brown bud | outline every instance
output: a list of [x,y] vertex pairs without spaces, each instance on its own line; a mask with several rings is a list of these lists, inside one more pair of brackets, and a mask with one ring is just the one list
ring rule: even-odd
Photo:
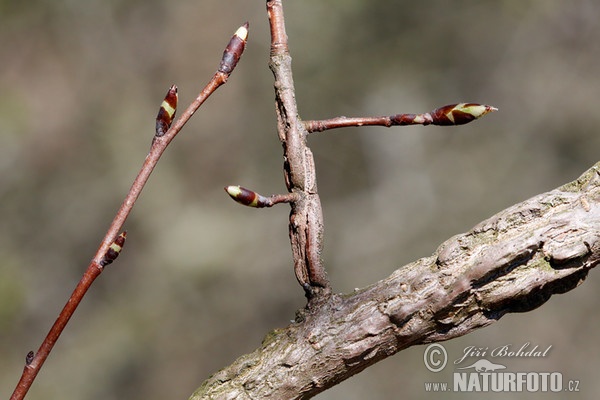
[[239,28],[232,37],[223,54],[218,71],[229,75],[236,66],[245,48],[246,40],[247,40],[249,23],[247,22]]
[[171,125],[175,115],[177,106],[178,99],[177,88],[175,85],[172,85],[166,95],[162,103],[156,118],[156,136],[158,137],[162,136],[167,132]]
[[461,103],[457,104],[449,105],[441,107],[431,112],[430,114],[432,118],[432,124],[437,125],[460,125],[468,123],[485,115],[490,112],[497,111],[497,108],[491,106],[472,103]]
[[33,361],[35,357],[35,353],[33,351],[29,351],[26,356],[26,357],[25,361],[26,365],[30,365]]
[[101,261],[100,260],[100,265],[103,267],[113,262],[119,255],[124,245],[126,238],[127,234],[126,230],[119,235],[109,247],[109,248],[104,255]]
[[230,196],[233,200],[243,205],[251,207],[258,208],[269,207],[273,205],[271,201],[266,197],[259,194],[251,190],[244,188],[240,186],[228,186],[224,189]]

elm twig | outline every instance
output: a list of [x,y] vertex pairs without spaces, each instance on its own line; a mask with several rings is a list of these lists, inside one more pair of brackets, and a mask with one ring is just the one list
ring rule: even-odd
[[423,114],[398,114],[390,116],[370,117],[347,117],[343,116],[324,120],[304,121],[303,123],[307,132],[311,133],[316,132],[320,132],[331,129],[347,127],[374,126],[383,126],[388,127],[395,126],[418,125],[424,125],[453,126],[466,124],[491,112],[498,111],[495,107],[473,103],[458,103],[444,106]]
[[149,152],[140,170],[122,204],[115,216],[97,251],[67,302],[36,353],[31,351],[27,353],[24,370],[10,400],[21,400],[25,397],[42,366],[81,301],[94,281],[103,271],[105,266],[114,261],[121,251],[126,237],[126,232],[120,233],[124,224],[149,177],[166,148],[187,122],[212,93],[222,85],[226,83],[230,75],[236,66],[245,48],[248,32],[248,23],[246,22],[235,33],[226,47],[217,71],[195,99],[182,114],[178,120],[171,126],[175,114],[177,103],[177,87],[172,84],[162,104],[156,119],[156,132]]

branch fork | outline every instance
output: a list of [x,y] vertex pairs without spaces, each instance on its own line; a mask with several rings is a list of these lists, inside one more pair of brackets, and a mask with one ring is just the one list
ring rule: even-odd
[[294,262],[294,270],[299,283],[304,289],[309,302],[308,307],[313,303],[326,301],[331,294],[330,283],[322,261],[323,243],[323,222],[322,209],[318,192],[313,154],[307,144],[307,138],[309,133],[350,126],[378,125],[390,127],[396,125],[459,125],[467,123],[497,109],[493,107],[472,103],[462,103],[445,106],[428,113],[418,114],[399,114],[387,117],[370,117],[354,118],[340,117],[327,120],[313,121],[302,121],[298,113],[287,37],[281,0],[269,0],[266,2],[271,36],[271,42],[269,66],[275,78],[274,84],[278,135],[283,147],[285,183],[289,194],[266,197],[248,189],[238,186],[229,186],[225,189],[232,199],[244,205],[257,208],[268,207],[280,203],[290,203],[289,232]]

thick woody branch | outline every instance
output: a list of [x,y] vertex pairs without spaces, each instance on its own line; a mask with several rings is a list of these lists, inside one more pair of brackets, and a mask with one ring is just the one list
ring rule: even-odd
[[329,302],[308,310],[288,327],[270,332],[255,352],[241,357],[232,364],[211,377],[195,393],[190,399],[217,398],[254,399],[258,398],[301,399],[309,398],[342,381],[383,359],[413,345],[446,340],[466,334],[495,322],[507,313],[530,311],[540,306],[554,294],[564,293],[578,286],[600,259],[600,162],[575,181],[511,207],[480,223],[467,233],[455,236],[443,243],[432,256],[420,259],[397,270],[387,278],[350,295],[332,295]]

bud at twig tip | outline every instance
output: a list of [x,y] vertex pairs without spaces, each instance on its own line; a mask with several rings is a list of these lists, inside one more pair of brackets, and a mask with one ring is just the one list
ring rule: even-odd
[[248,34],[249,23],[247,22],[245,22],[242,26],[241,25],[235,33],[235,36],[238,36],[241,40],[245,42],[247,40]]
[[461,103],[457,104],[454,104],[441,107],[429,113],[432,119],[432,123],[435,125],[460,125],[468,123],[485,115],[491,112],[497,111],[497,108],[488,105],[484,105],[473,103]]
[[247,22],[238,28],[225,49],[222,57],[218,71],[229,76],[237,64],[245,48],[246,42],[248,35],[248,30],[249,24]]
[[257,193],[253,191],[240,186],[228,186],[224,188],[225,190],[233,200],[243,205],[255,208],[259,208],[268,207],[272,206],[272,202],[268,198]]
[[231,185],[224,188],[227,193],[235,200],[236,197],[240,195],[242,191],[241,190],[240,186],[235,186]]
[[469,114],[476,118],[479,118],[491,112],[497,111],[497,108],[488,105],[484,105],[469,103],[459,103],[455,108],[455,110]]

